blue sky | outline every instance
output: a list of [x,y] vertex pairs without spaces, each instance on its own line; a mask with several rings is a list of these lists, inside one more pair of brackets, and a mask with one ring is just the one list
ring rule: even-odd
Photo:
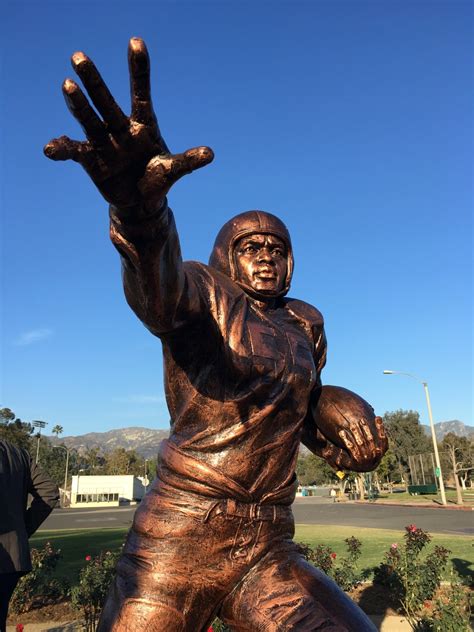
[[123,297],[118,256],[108,241],[107,206],[77,164],[48,162],[41,148],[51,138],[63,134],[82,139],[81,131],[66,109],[60,89],[63,78],[73,75],[68,59],[75,50],[83,50],[93,58],[123,109],[129,111],[126,51],[129,36],[145,38],[151,55],[153,94],[161,129],[172,152],[203,144],[215,149],[215,163],[179,182],[168,198],[176,216],[185,258],[207,261],[214,237],[224,220],[241,211],[259,207],[276,213],[287,223],[293,238],[296,264],[291,295],[315,304],[325,315],[329,347],[328,363],[322,381],[360,392],[380,413],[401,408],[418,410],[427,424],[423,387],[406,377],[381,375],[384,368],[410,372],[429,382],[435,421],[458,419],[472,425],[472,48],[472,10],[469,1],[399,2],[205,2],[8,2],[3,12],[2,45],[2,304],[2,405],[10,407],[24,420],[40,419],[63,426],[66,435],[137,425],[166,428],[169,418],[163,395],[161,345],[130,312]]

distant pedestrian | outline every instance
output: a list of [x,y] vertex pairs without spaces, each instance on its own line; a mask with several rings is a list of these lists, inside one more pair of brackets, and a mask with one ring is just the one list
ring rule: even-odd
[[[34,463],[26,449],[19,448],[6,441],[0,440],[0,632],[5,632],[9,602],[20,577],[32,570],[28,539],[44,521],[56,505],[59,498],[58,486]],[[31,506],[27,509],[28,493],[32,496]]]
[[333,500],[334,504],[336,501],[337,493],[335,489],[333,488],[331,488],[330,492],[330,496]]

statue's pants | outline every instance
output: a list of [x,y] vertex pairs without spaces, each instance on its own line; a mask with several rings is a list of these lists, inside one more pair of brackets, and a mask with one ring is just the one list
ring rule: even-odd
[[98,628],[98,632],[205,632],[215,616],[219,616],[232,630],[240,632],[309,632],[320,630],[327,632],[369,632],[377,630],[362,611],[324,574],[304,560],[293,541],[294,525],[291,507],[279,505],[261,506],[227,500],[212,499],[160,485],[151,490],[138,509],[117,568],[117,577],[110,591]]

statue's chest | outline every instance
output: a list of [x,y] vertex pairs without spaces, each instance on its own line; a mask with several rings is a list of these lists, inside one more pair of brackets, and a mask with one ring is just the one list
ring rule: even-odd
[[316,370],[314,362],[310,339],[299,324],[295,320],[283,313],[261,317],[257,314],[249,313],[246,325],[252,372],[253,376],[265,380],[282,379],[293,384],[299,388],[312,388],[316,378]]

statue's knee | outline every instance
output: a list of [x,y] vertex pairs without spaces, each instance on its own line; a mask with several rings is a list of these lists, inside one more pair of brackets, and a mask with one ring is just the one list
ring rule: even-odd
[[186,629],[185,621],[182,613],[170,605],[159,602],[155,602],[144,599],[128,599],[121,604],[107,604],[99,625],[98,632],[130,632],[134,630],[145,630],[148,632],[184,632]]

